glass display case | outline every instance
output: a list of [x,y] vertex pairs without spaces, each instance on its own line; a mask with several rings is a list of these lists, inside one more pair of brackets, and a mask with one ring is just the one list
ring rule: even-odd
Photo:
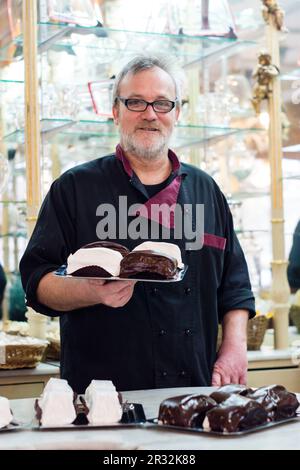
[[[239,11],[236,26],[234,16],[228,8],[231,4],[234,14],[236,2],[222,2],[222,14],[215,23],[216,16],[208,9],[217,2],[195,1],[152,1],[140,17],[131,13],[140,7],[141,2],[117,0],[79,2],[38,0],[39,14],[36,26],[38,37],[38,98],[40,105],[41,148],[40,153],[41,181],[41,197],[45,195],[52,181],[70,167],[113,151],[118,140],[118,133],[107,110],[113,80],[120,67],[138,52],[165,52],[181,65],[185,78],[182,112],[172,142],[172,147],[184,161],[197,165],[212,175],[220,185],[227,197],[232,208],[238,233],[248,258],[253,285],[258,289],[270,282],[270,255],[269,219],[258,215],[259,211],[266,213],[270,208],[268,165],[266,158],[267,139],[263,116],[255,117],[250,101],[251,91],[249,75],[259,44],[261,28],[247,37],[247,14]],[[7,272],[15,272],[26,241],[25,204],[26,196],[24,142],[24,89],[23,34],[13,34],[0,50],[1,126],[2,133],[0,166],[2,160],[0,214],[2,224],[0,249],[4,253],[3,260]],[[97,105],[94,84],[105,83],[97,97]],[[200,12],[201,21],[195,22],[195,12]]]

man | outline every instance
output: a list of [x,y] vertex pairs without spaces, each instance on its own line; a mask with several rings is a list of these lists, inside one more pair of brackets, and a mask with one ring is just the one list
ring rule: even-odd
[[[140,56],[131,61],[120,73],[115,82],[113,112],[114,120],[120,131],[120,143],[117,147],[116,154],[101,158],[69,170],[54,182],[42,206],[35,230],[20,264],[20,268],[28,304],[41,313],[60,316],[62,353],[61,358],[62,375],[78,393],[83,393],[91,379],[112,379],[118,390],[143,389],[163,387],[199,386],[246,382],[247,359],[246,328],[248,317],[254,314],[254,301],[243,254],[233,230],[232,217],[224,197],[213,180],[199,169],[180,163],[176,155],[167,147],[180,111],[180,88],[176,77],[167,62],[155,57]],[[176,204],[204,204],[204,244],[202,249],[187,249],[186,239],[174,239],[174,228],[169,219],[170,241],[178,244],[188,269],[183,281],[176,283],[113,281],[104,284],[101,280],[83,280],[57,277],[53,273],[73,253],[83,245],[96,240],[99,220],[99,204],[114,204],[119,219],[123,214],[119,206],[119,196],[126,196],[129,208],[135,203],[148,208],[154,203]],[[117,232],[109,240],[125,244],[130,250],[142,241],[129,237],[123,241]],[[223,325],[223,341],[216,360],[216,341],[219,320]]]

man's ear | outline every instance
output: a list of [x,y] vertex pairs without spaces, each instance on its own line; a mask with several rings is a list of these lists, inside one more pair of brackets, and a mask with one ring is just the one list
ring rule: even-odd
[[117,126],[119,123],[119,110],[118,105],[115,104],[112,109],[113,118],[114,120],[114,122]]
[[175,112],[175,117],[176,123],[177,123],[180,113],[180,108],[178,107],[176,107]]

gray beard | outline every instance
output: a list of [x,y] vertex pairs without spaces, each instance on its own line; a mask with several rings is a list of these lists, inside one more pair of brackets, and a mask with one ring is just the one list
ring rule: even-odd
[[168,140],[164,139],[160,142],[159,142],[154,146],[145,148],[144,146],[134,143],[132,138],[129,134],[121,133],[121,145],[124,151],[142,159],[149,160],[154,160],[158,158],[167,151],[168,147]]

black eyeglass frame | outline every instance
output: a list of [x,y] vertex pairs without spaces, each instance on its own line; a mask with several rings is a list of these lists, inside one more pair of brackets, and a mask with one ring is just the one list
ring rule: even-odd
[[[149,102],[145,100],[138,98],[126,98],[118,96],[115,99],[120,101],[125,105],[127,109],[133,112],[142,112],[146,111],[149,105],[153,107],[151,108],[157,113],[167,114],[173,110],[178,100],[176,97],[174,101],[170,100],[166,100],[162,99],[153,101],[154,102]],[[145,103],[145,108],[142,110],[134,110],[129,108],[128,106],[128,102],[132,100],[137,100]],[[171,103],[172,106],[170,110],[166,111],[159,111],[155,109],[155,103],[159,102],[163,102],[161,101]]]

